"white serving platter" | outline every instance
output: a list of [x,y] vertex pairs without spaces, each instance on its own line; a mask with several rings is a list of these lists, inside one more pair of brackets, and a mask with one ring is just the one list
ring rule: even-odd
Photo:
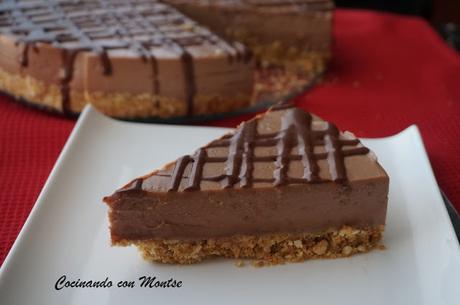
[[[364,304],[460,304],[460,248],[432,171],[417,126],[412,126],[393,137],[363,140],[378,156],[391,178],[387,226],[384,239],[387,250],[379,250],[345,259],[309,261],[302,263],[260,268],[249,266],[237,268],[233,260],[219,259],[200,264],[187,266],[162,265],[145,262],[134,248],[110,248],[106,205],[101,202],[101,198],[134,177],[144,174],[194,149],[223,134],[228,129],[199,127],[145,124],[117,121],[104,116],[88,105],[80,117],[32,211],[0,271],[0,304],[48,304],[232,304],[351,304],[355,305]],[[56,291],[56,282],[64,274],[68,280],[94,281],[111,280],[114,285],[109,288],[64,288]],[[174,279],[183,283],[181,288],[141,288],[139,278],[143,276],[150,276],[162,280]],[[118,281],[135,281],[135,288],[117,288]]]

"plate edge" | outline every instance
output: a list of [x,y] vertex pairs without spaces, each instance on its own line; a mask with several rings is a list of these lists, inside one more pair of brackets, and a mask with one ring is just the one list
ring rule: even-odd
[[453,237],[454,242],[457,246],[458,252],[460,256],[460,242],[455,231],[453,224],[450,217],[442,195],[442,191],[438,183],[428,155],[422,135],[417,125],[413,124],[408,127],[399,134],[404,133],[406,130],[411,136],[416,138],[415,144],[417,145],[427,169],[430,177],[429,178],[434,185],[435,185],[437,190],[436,193],[437,200],[443,212],[443,216],[448,224],[451,236]]

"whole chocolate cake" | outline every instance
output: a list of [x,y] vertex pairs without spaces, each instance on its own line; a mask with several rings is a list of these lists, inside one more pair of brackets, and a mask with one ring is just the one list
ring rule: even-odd
[[329,56],[332,5],[330,1],[305,0],[301,1],[158,1],[154,0],[112,1],[107,0],[21,1],[6,0],[0,3],[0,90],[27,102],[66,113],[79,113],[88,101],[105,113],[117,117],[168,117],[225,112],[247,106],[261,99],[275,99],[300,90],[322,71]]

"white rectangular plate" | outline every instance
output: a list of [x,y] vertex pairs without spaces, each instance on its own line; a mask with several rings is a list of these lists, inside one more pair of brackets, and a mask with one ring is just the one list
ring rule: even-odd
[[[302,263],[260,268],[250,267],[236,268],[233,260],[214,260],[201,264],[186,266],[162,265],[145,262],[134,248],[110,247],[106,205],[100,199],[131,179],[193,150],[224,133],[226,129],[216,128],[152,125],[115,121],[100,114],[88,106],[81,116],[17,240],[2,267],[0,275],[0,304],[173,304],[346,304],[460,304],[458,285],[460,281],[460,254],[459,245],[444,206],[417,128],[413,126],[392,137],[364,141],[378,156],[391,178],[389,206],[384,243],[388,249],[337,260],[315,260]],[[54,284],[64,274],[68,280],[104,280],[107,276],[114,285],[109,288],[65,288],[57,291]],[[182,282],[182,288],[140,288],[138,278],[142,276],[154,276],[160,280],[174,279]],[[135,288],[116,288],[118,281],[135,281]]]

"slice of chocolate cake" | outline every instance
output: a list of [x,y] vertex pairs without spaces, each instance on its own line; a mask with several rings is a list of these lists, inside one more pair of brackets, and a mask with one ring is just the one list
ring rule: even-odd
[[333,1],[327,0],[298,0],[294,1],[278,0],[251,0],[247,1],[237,0],[166,0],[181,11],[201,24],[206,26],[225,38],[242,42],[251,49],[261,66],[278,66],[290,71],[298,72],[315,70],[320,71],[324,70],[325,64],[330,55]]
[[333,125],[293,107],[279,107],[242,124],[232,132],[150,174],[134,180],[104,200],[109,207],[111,237],[113,245],[137,245],[146,259],[166,263],[195,263],[207,257],[218,256],[255,259],[262,263],[272,264],[286,262],[296,262],[311,258],[335,258],[368,251],[377,246],[383,232],[385,223],[389,178],[373,154],[350,133],[342,133]]
[[182,12],[203,25],[207,26],[222,37],[232,41],[240,41],[251,50],[254,55],[256,64],[255,77],[255,96],[259,99],[278,101],[287,95],[302,91],[310,82],[313,77],[323,72],[331,55],[332,33],[332,12],[335,4],[330,0],[251,0],[247,1],[239,0],[166,0]]

